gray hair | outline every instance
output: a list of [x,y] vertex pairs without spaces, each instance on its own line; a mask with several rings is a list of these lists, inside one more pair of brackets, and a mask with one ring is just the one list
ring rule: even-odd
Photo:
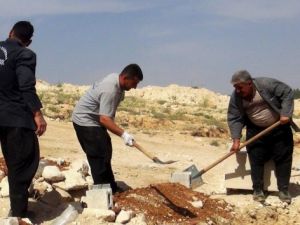
[[231,84],[232,84],[245,83],[250,80],[252,80],[252,78],[250,74],[247,70],[240,70],[236,72],[235,72],[232,77],[231,80]]

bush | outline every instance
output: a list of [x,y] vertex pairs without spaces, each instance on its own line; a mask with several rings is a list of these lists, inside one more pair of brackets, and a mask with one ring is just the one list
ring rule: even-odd
[[212,140],[210,143],[210,145],[218,147],[219,146],[220,146],[219,142],[216,140]]
[[295,99],[299,99],[300,97],[300,89],[298,88],[296,89],[294,89],[294,97]]

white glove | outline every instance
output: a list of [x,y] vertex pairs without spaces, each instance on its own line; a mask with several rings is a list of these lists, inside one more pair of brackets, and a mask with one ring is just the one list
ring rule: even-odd
[[124,131],[121,137],[123,138],[125,144],[129,146],[133,146],[133,142],[134,140],[133,136],[125,131]]

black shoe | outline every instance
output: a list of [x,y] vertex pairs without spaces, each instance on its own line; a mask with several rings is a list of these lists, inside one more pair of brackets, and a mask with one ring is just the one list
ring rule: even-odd
[[287,191],[279,191],[279,199],[283,202],[285,202],[289,204],[291,203],[291,196],[289,192]]
[[264,203],[266,198],[263,191],[261,190],[254,190],[253,195],[253,200],[261,203]]
[[124,192],[125,190],[122,188],[118,186],[115,188],[114,188],[113,192],[112,190],[113,194],[120,193]]

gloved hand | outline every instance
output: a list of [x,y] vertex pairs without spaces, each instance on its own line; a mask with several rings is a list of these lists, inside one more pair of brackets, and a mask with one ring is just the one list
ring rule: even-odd
[[125,144],[129,146],[133,146],[134,139],[133,136],[125,131],[124,131],[122,135],[121,136],[123,139]]

